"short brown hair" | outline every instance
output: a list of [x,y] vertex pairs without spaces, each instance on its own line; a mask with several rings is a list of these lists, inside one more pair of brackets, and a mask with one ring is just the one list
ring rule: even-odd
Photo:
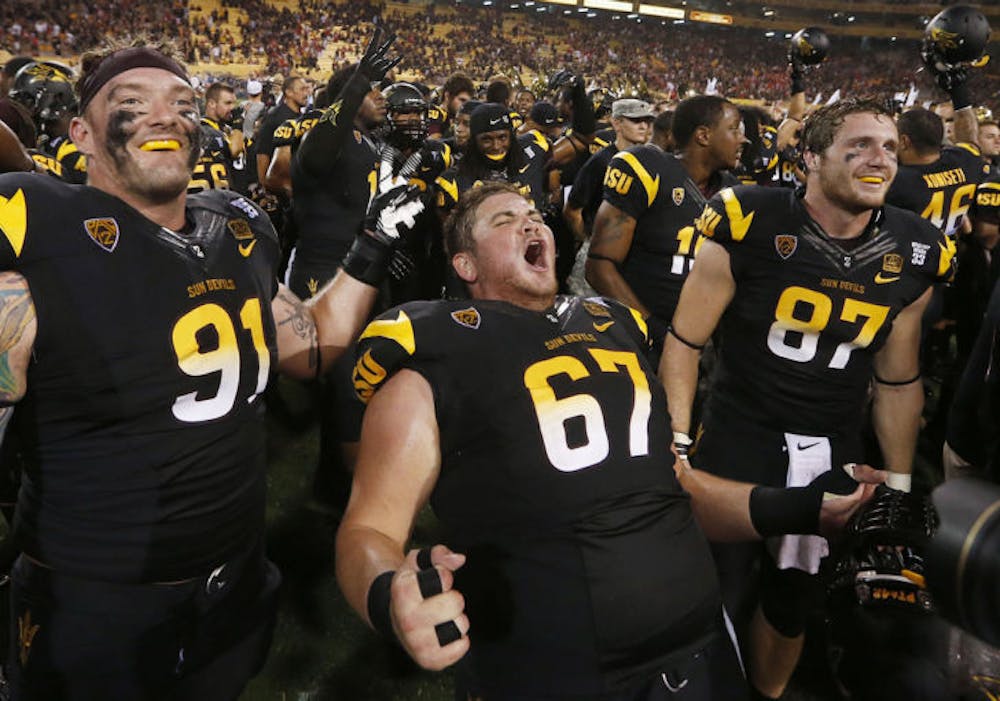
[[515,184],[505,181],[489,181],[462,194],[456,206],[445,223],[444,230],[444,241],[446,253],[449,259],[461,252],[475,252],[475,243],[473,232],[476,223],[477,211],[480,205],[489,198],[497,194],[510,193],[521,196],[530,201]]
[[220,100],[222,93],[230,93],[235,94],[235,89],[229,85],[221,82],[212,83],[206,90],[204,97],[206,102],[213,101],[217,102]]
[[466,73],[460,72],[455,72],[447,79],[442,87],[442,92],[453,97],[463,92],[467,92],[471,95],[475,95],[475,87],[473,81]]
[[805,120],[801,140],[802,150],[821,155],[833,142],[836,134],[847,116],[852,114],[869,113],[886,117],[892,121],[894,115],[882,101],[866,98],[846,98],[832,104],[821,107],[814,112]]

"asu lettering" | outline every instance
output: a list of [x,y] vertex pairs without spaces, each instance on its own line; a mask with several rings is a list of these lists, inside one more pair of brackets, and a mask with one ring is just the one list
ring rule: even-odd
[[634,180],[634,176],[627,175],[618,169],[610,167],[606,170],[604,185],[614,190],[620,195],[624,195],[628,193]]

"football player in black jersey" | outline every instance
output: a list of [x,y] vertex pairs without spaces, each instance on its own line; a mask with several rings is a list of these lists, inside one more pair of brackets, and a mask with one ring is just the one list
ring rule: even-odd
[[[643,144],[650,140],[654,118],[652,109],[647,102],[633,99],[616,100],[612,107],[612,126],[616,136],[614,141],[591,156],[577,174],[563,209],[563,216],[578,248],[573,271],[568,281],[571,291],[578,294],[593,292],[584,277],[584,268],[589,247],[589,240],[595,215],[603,199],[603,183],[607,167],[614,155],[631,147]],[[672,111],[658,121],[672,121]]]
[[[353,385],[368,404],[351,500],[337,537],[336,574],[349,603],[378,630],[399,640],[415,661],[432,670],[458,662],[458,697],[494,701],[537,699],[641,701],[745,699],[745,684],[728,634],[721,630],[722,611],[710,556],[695,515],[711,537],[751,538],[775,528],[797,531],[803,524],[764,522],[784,510],[764,501],[812,503],[799,510],[814,530],[819,508],[851,511],[867,489],[839,474],[850,497],[825,500],[818,494],[757,487],[721,480],[677,462],[669,447],[669,423],[663,392],[645,355],[649,341],[641,315],[611,299],[556,296],[554,238],[533,203],[510,183],[489,183],[464,194],[444,234],[453,267],[472,299],[412,303],[391,310],[370,324],[359,342]],[[421,552],[405,550],[417,513],[429,499],[444,527],[443,544]]]
[[720,96],[696,96],[679,103],[672,125],[678,152],[670,155],[654,144],[637,146],[616,155],[609,164],[604,183],[604,200],[596,214],[587,265],[587,280],[599,293],[616,298],[641,312],[646,319],[657,350],[662,349],[663,337],[701,239],[693,226],[707,199],[724,186],[738,183],[726,170],[736,167],[745,139],[741,117],[737,107]]
[[[891,114],[874,101],[843,100],[819,110],[807,120],[803,140],[808,179],[805,193],[754,186],[724,189],[709,202],[696,226],[705,239],[685,285],[667,337],[660,373],[666,387],[677,449],[686,453],[691,443],[691,409],[697,382],[699,354],[718,326],[721,336],[718,361],[693,462],[724,476],[776,485],[801,483],[839,464],[864,459],[860,440],[865,404],[872,391],[872,418],[893,488],[908,489],[923,399],[919,365],[920,320],[933,283],[952,275],[954,247],[933,227],[913,213],[882,204],[896,171],[897,132]],[[715,548],[726,602],[742,634],[753,616],[746,639],[751,680],[764,698],[779,698],[799,658],[806,615],[813,599],[822,593],[814,574],[826,542],[783,540],[762,548]],[[759,559],[761,569],[759,610],[750,573]]]
[[236,110],[237,104],[235,91],[231,86],[218,82],[210,85],[205,92],[205,108],[200,124],[202,144],[202,153],[192,172],[192,177],[188,187],[189,194],[209,189],[232,189],[232,166],[235,159],[244,153],[244,142],[242,128],[242,115]]
[[428,114],[428,128],[429,138],[443,138],[453,135],[453,121],[466,101],[473,99],[476,92],[472,79],[464,73],[460,71],[451,74],[442,87],[442,105],[431,107]]
[[186,195],[191,168],[199,157],[199,122],[194,93],[184,67],[157,49],[137,46],[85,56],[79,82],[80,114],[69,126],[72,138],[89,160],[87,187],[27,174],[0,175],[0,308],[2,427],[6,428],[15,402],[19,407],[11,427],[23,442],[26,464],[13,531],[22,554],[11,572],[11,653],[7,668],[15,699],[235,699],[262,663],[271,638],[279,575],[263,554],[265,463],[262,395],[274,370],[312,378],[329,366],[362,328],[392,249],[396,221],[414,213],[412,202],[389,202],[373,235],[362,235],[337,278],[307,305],[276,281],[277,240],[266,216],[246,198],[222,189]]

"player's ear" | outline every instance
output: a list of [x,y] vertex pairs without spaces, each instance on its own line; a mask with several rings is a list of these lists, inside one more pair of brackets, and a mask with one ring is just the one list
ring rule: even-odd
[[818,169],[818,161],[820,157],[819,155],[809,150],[805,150],[802,156],[804,164],[805,163],[807,171],[812,171]]
[[701,146],[706,147],[708,146],[710,141],[712,128],[707,125],[701,125],[696,128],[693,137],[696,143]]
[[478,273],[475,262],[469,254],[465,252],[461,252],[454,255],[452,259],[452,265],[459,277],[466,283],[474,283],[478,277]]
[[90,126],[85,120],[80,117],[73,117],[69,126],[69,137],[81,153],[86,154],[93,152]]

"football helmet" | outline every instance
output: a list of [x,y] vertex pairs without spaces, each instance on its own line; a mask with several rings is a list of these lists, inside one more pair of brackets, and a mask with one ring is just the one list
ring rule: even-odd
[[37,61],[25,65],[16,74],[9,96],[24,105],[32,114],[37,124],[44,129],[46,123],[55,121],[76,111],[78,103],[72,87],[74,76],[73,71],[68,67],[58,63],[49,61]]
[[796,60],[804,65],[815,65],[820,63],[824,60],[830,49],[830,41],[826,33],[820,27],[806,27],[799,30],[791,37],[789,47],[789,55],[791,59]]
[[[428,103],[417,86],[407,82],[397,82],[386,88],[383,92],[386,102],[387,117],[389,128],[388,141],[398,148],[408,148],[419,147],[427,137],[427,123]],[[399,119],[400,115],[419,115],[419,119]]]
[[611,90],[604,88],[595,88],[586,93],[593,107],[595,119],[600,120],[606,119],[610,117],[613,102],[618,99],[618,95]]
[[932,56],[940,63],[950,66],[966,62],[976,62],[982,57],[990,38],[991,31],[988,21],[980,11],[972,7],[964,5],[954,5],[944,9],[928,22],[925,28],[922,50],[924,54]]

